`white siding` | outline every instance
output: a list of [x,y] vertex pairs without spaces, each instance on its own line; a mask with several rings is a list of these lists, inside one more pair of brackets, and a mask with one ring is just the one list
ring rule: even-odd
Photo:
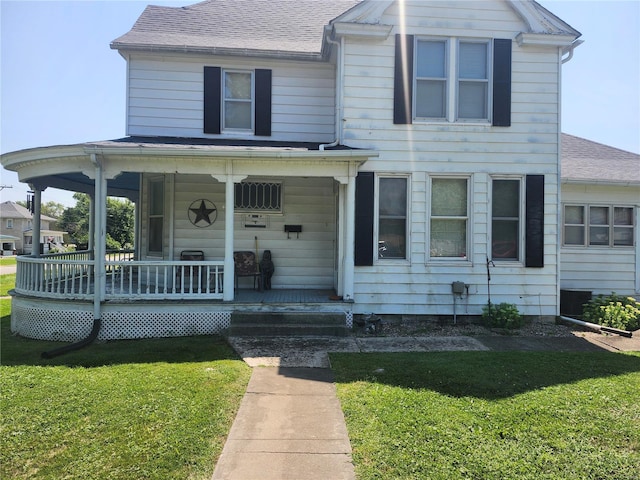
[[335,68],[329,64],[290,62],[275,63],[249,59],[172,57],[134,54],[130,57],[128,67],[128,90],[127,135],[166,136],[201,138],[225,138],[225,135],[208,135],[203,133],[203,84],[204,66],[245,69],[272,68],[272,137],[254,137],[263,140],[318,142],[332,142],[335,137]]
[[[271,250],[276,270],[272,282],[273,288],[332,288],[334,275],[334,247],[336,231],[334,179],[324,178],[305,179],[288,177],[268,179],[283,182],[283,214],[268,215],[268,224],[266,228],[244,228],[243,214],[238,212],[235,216],[234,250],[256,250],[256,237],[258,242],[259,260],[265,250]],[[202,250],[207,260],[224,260],[225,202],[225,186],[207,175],[175,175],[174,205],[175,211],[173,256],[178,259],[182,250]],[[214,203],[218,210],[217,218],[211,227],[199,228],[191,224],[188,217],[188,209],[193,201],[207,199]],[[303,229],[300,236],[284,233],[284,224],[301,224]],[[146,242],[146,229],[142,229],[142,243]],[[252,286],[241,279],[240,288]]]
[[[395,34],[402,32],[397,26],[385,41],[348,41],[345,49],[344,108],[345,143],[351,146],[379,150],[380,158],[367,162],[361,169],[379,172],[411,173],[411,232],[409,242],[409,260],[393,266],[378,264],[371,267],[356,267],[355,312],[452,315],[453,310],[452,281],[462,281],[469,285],[469,296],[457,301],[457,313],[478,315],[487,301],[487,245],[490,228],[490,193],[491,175],[516,175],[545,174],[544,268],[526,268],[521,264],[491,266],[491,299],[493,303],[508,302],[516,304],[524,314],[549,316],[557,313],[557,230],[559,99],[559,65],[557,48],[521,47],[514,40],[512,55],[512,125],[506,128],[474,123],[415,122],[411,125],[393,125],[393,103]],[[495,38],[512,38],[527,28],[505,2],[424,2],[407,2],[402,33],[450,37]],[[440,263],[428,260],[429,174],[469,174],[471,186],[469,262]],[[381,24],[400,25],[399,12],[393,7],[382,17]]]
[[640,290],[638,251],[638,209],[640,205],[640,187],[628,187],[564,184],[562,188],[562,203],[581,205],[598,204],[603,205],[636,206],[635,246],[631,247],[593,247],[561,246],[561,267],[560,288],[565,289],[584,290],[593,292],[593,294],[608,294],[612,292],[622,295],[637,295]]

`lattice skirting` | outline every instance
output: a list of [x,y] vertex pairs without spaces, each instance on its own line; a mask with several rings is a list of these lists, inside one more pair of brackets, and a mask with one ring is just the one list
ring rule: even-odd
[[[104,340],[169,337],[214,334],[220,333],[230,326],[231,311],[215,311],[209,306],[183,304],[179,305],[160,304],[156,305],[120,305],[103,305],[101,330],[98,339]],[[14,297],[12,305],[11,331],[22,336],[35,339],[71,342],[80,340],[88,336],[91,331],[93,323],[93,305],[68,302],[45,301]]]

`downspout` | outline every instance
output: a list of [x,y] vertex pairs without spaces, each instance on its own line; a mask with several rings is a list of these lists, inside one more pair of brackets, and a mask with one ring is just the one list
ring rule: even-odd
[[94,196],[95,226],[94,231],[95,235],[94,246],[94,281],[93,324],[92,329],[89,335],[80,341],[51,350],[42,352],[41,357],[44,359],[49,359],[73,351],[78,350],[93,343],[98,336],[101,326],[101,303],[103,299],[104,276],[105,272],[105,246],[104,236],[106,225],[106,206],[103,200],[106,196],[105,186],[102,169],[100,163],[97,159],[95,154],[91,154],[90,158],[95,167],[95,187]]
[[342,106],[343,89],[344,49],[344,37],[341,37],[340,41],[337,41],[327,36],[327,42],[336,46],[337,50],[336,96],[335,94],[336,109],[335,120],[336,128],[336,139],[332,142],[328,144],[323,144],[319,145],[319,151],[323,151],[327,148],[334,147],[340,144],[342,137]]

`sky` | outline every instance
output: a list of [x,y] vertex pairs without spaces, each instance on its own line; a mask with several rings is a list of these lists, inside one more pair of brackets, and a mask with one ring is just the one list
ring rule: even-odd
[[[4,153],[28,148],[120,138],[125,136],[125,60],[109,46],[110,42],[128,31],[147,5],[184,6],[198,1],[166,0],[57,1],[0,0],[0,152]],[[582,33],[583,44],[576,49],[573,58],[562,68],[562,132],[640,154],[640,0],[539,0],[540,4]],[[1,169],[0,186],[13,186],[0,190],[0,201],[26,200],[27,185],[19,183],[16,173]],[[54,201],[69,206],[75,205],[71,192],[47,188],[42,195],[42,202]]]

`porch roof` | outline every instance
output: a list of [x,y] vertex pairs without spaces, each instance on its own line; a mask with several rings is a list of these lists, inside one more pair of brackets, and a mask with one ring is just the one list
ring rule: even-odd
[[108,195],[123,196],[135,201],[138,194],[140,173],[148,172],[159,173],[209,174],[215,177],[230,174],[245,177],[250,175],[309,176],[332,176],[338,179],[356,175],[358,167],[369,158],[379,156],[376,151],[353,148],[345,145],[324,148],[320,143],[165,137],[148,137],[133,136],[118,139],[88,142],[79,144],[42,147],[7,153],[0,156],[1,163],[7,169],[17,172],[21,181],[29,183],[42,190],[49,187],[87,193],[93,192],[95,171],[98,162],[107,176]]

